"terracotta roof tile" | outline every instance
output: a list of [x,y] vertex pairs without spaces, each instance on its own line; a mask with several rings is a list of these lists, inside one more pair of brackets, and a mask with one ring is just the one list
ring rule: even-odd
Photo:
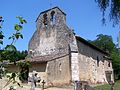
[[45,62],[54,60],[65,56],[69,55],[69,53],[59,53],[55,54],[48,55],[40,56],[35,56],[29,59],[27,59],[31,62]]

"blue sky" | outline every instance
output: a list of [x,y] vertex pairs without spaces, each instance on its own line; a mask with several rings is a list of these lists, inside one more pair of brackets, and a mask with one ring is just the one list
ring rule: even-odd
[[76,34],[86,39],[87,40],[94,40],[96,37],[96,35],[101,34],[111,35],[112,36],[115,43],[116,43],[119,29],[117,28],[113,28],[111,22],[110,24],[108,20],[106,26],[102,26],[101,19],[102,18],[101,13],[95,2],[94,1],[96,0],[77,0],[75,3],[75,0],[0,0],[0,16],[3,16],[4,20],[3,27],[3,31],[5,35],[4,44],[2,47],[10,43],[10,39],[9,41],[8,38],[12,33],[14,30],[14,24],[18,22],[18,20],[14,17],[19,16],[21,16],[25,18],[26,19],[28,23],[25,25],[24,26],[22,33],[24,37],[24,39],[21,39],[16,42],[16,44],[15,44],[18,50],[27,50],[28,48],[28,43],[32,35],[36,29],[36,25],[35,21],[40,12],[41,12],[50,8],[51,7],[57,6],[67,14],[66,19],[67,17],[67,24],[69,27],[74,29]]

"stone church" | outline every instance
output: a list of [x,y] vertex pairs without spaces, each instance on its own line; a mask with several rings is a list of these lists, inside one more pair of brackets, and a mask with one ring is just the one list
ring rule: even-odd
[[73,82],[77,80],[78,81],[86,81],[89,83],[95,83],[93,84],[102,83],[107,83],[109,79],[110,80],[114,81],[113,76],[113,72],[111,60],[108,57],[108,53],[107,53],[102,50],[91,44],[87,41],[79,36],[76,36],[73,30],[66,25],[66,15],[60,8],[56,7],[55,7],[42,12],[41,12],[37,18],[36,23],[36,30],[33,35],[29,42],[29,47],[28,49],[30,57],[31,55],[30,61],[32,65],[32,67],[30,67],[30,74],[31,74],[33,70],[37,72],[38,72],[38,76],[40,76],[42,80],[45,80],[47,86],[69,85]]

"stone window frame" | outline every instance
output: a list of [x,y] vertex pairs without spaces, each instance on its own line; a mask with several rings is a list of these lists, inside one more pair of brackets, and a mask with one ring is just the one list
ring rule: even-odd
[[99,68],[99,60],[100,62],[98,55],[97,57],[97,65]]
[[111,67],[110,61],[108,61],[108,67]]
[[50,20],[52,24],[55,24],[55,11],[53,11],[55,10],[51,11],[50,16],[51,14]]
[[59,63],[59,70],[61,73],[62,69],[62,65],[63,64]]
[[48,16],[46,12],[43,16],[43,22],[44,26],[47,26],[48,24]]

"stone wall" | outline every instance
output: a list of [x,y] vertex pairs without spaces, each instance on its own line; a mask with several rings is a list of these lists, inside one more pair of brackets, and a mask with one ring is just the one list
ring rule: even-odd
[[71,53],[71,72],[72,70],[71,74],[72,78],[72,82],[76,81],[80,81],[79,74],[80,76],[79,70],[79,66],[78,53]]
[[[114,75],[112,65],[112,61],[110,60],[105,60],[104,63],[104,68],[106,72],[105,71],[105,75],[107,71],[108,72],[112,73],[111,74],[111,79],[114,83]],[[106,80],[107,82],[107,79]]]
[[70,67],[71,69],[70,64],[70,59],[68,54],[67,56],[59,58],[55,60],[51,61],[48,62],[47,67],[47,76],[48,86],[60,86],[69,85],[71,80],[71,77],[70,72],[71,74]]
[[19,67],[18,66],[13,64],[9,64],[7,67],[8,72],[19,72]]
[[87,45],[79,41],[77,41],[78,45],[78,49],[79,53],[78,57],[79,59],[79,71],[80,75],[79,76],[80,80],[85,81],[89,81],[89,83],[103,83],[107,82],[106,77],[105,71],[108,70],[112,72],[113,72],[112,65],[110,61],[110,68],[107,63],[109,62],[106,60],[105,60],[104,56],[106,56],[106,54],[100,52],[100,51],[93,49],[95,48],[90,47]]
[[34,63],[31,63],[31,65],[29,69],[30,73],[31,72],[35,70],[37,72],[46,72],[46,70],[47,62],[36,63],[32,62]]
[[106,78],[105,76],[105,72],[103,62],[101,61],[99,61],[99,68],[97,65],[97,61],[95,60],[91,57],[89,57],[79,54],[79,68],[80,76],[79,76],[81,81],[88,81],[90,83],[104,83]]
[[38,35],[37,38],[34,34],[30,42],[29,47],[29,51],[32,50],[33,57],[34,56],[41,56],[50,54],[55,51],[55,45],[56,37],[55,39],[56,35],[56,31],[54,29],[50,28],[49,29],[38,31],[36,31],[36,35]]
[[[66,17],[64,13],[58,8],[54,8],[52,9],[51,9],[41,13],[38,17],[36,22],[37,26],[36,24],[37,29],[33,35],[30,41],[29,42],[29,52],[32,51],[32,56],[39,56],[50,55],[54,53],[68,52],[69,47],[69,43],[72,42],[73,38],[73,34],[72,30],[67,27],[66,22]],[[54,11],[55,12],[54,17],[55,22],[53,23],[51,20],[51,13]],[[44,25],[44,16],[45,14],[47,18],[47,24]]]
[[[39,74],[36,75],[41,78],[41,82],[44,80],[46,83],[47,81],[47,75],[46,70],[47,62],[42,62],[44,63],[31,63],[31,65],[29,69],[29,75],[31,78],[33,71],[35,71]],[[42,84],[43,83],[41,83],[41,84]]]

